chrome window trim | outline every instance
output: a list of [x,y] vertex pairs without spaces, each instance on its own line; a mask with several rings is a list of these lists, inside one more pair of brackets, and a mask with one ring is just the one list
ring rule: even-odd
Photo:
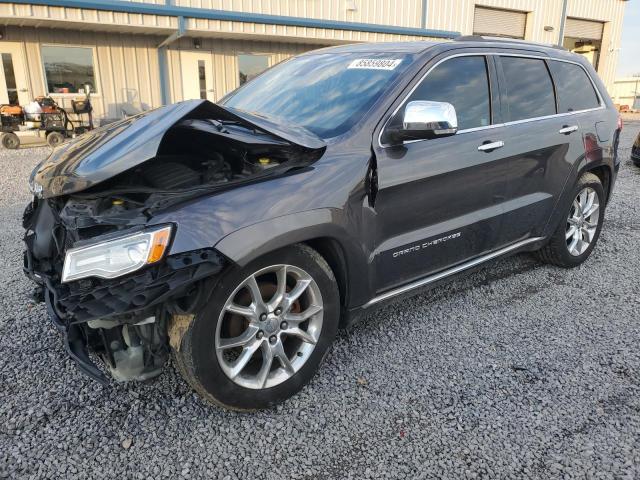
[[[431,72],[439,65],[453,58],[469,56],[507,56],[528,58],[562,62],[576,65],[583,69],[594,89],[598,98],[599,106],[593,108],[576,111],[559,113],[540,117],[534,117],[484,126],[460,130],[453,136],[457,135],[513,125],[560,117],[569,116],[577,114],[606,109],[605,102],[600,92],[588,71],[578,62],[565,59],[561,59],[545,56],[521,53],[484,52],[480,51],[455,54],[443,58],[427,70],[420,79],[405,96],[403,100],[387,119],[382,127],[378,136],[378,147],[385,149],[393,146],[388,144],[383,144],[381,138],[389,122],[405,104],[409,98]],[[436,139],[418,139],[403,142],[403,145],[419,142],[427,141]],[[549,71],[552,81],[554,76]]]

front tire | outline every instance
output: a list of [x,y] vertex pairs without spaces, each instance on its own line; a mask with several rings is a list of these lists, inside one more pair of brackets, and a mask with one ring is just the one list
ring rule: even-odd
[[572,268],[578,266],[588,258],[595,247],[603,224],[606,199],[603,187],[599,178],[594,174],[587,172],[582,175],[574,187],[570,204],[566,206],[560,223],[547,245],[537,252],[541,261],[565,268]]
[[179,370],[192,387],[213,404],[235,410],[252,410],[270,407],[294,395],[312,378],[326,354],[337,332],[340,312],[339,293],[334,275],[327,263],[316,251],[305,245],[293,245],[256,260],[244,267],[230,270],[216,284],[207,302],[194,316],[174,351],[174,357]]

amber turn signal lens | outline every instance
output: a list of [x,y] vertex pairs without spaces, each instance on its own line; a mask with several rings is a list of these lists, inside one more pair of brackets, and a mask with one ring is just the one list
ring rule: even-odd
[[147,263],[154,263],[162,259],[164,255],[170,239],[171,228],[168,227],[157,231],[154,234],[152,239],[151,246],[147,259]]

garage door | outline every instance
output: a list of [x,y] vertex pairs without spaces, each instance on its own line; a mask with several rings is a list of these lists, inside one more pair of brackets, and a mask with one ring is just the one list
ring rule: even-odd
[[567,18],[565,28],[564,36],[574,38],[594,40],[601,40],[603,29],[603,22],[592,21],[572,18]]
[[475,7],[474,22],[474,34],[478,35],[497,36],[524,39],[525,35],[526,21],[527,16],[526,12],[514,11],[480,7]]

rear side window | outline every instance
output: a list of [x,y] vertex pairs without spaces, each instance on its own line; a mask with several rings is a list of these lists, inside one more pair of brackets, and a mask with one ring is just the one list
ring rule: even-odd
[[583,68],[578,65],[559,61],[549,61],[548,64],[553,76],[558,97],[558,107],[559,113],[563,113],[584,110],[599,107],[599,100],[591,82]]
[[467,56],[453,58],[445,61],[433,69],[411,95],[408,101],[425,100],[443,102],[447,102],[453,105],[456,111],[459,130],[486,126],[491,123],[489,84],[485,56]]
[[540,59],[513,57],[500,57],[506,82],[506,93],[510,116],[510,120],[514,121],[556,114],[555,98],[552,81],[544,61]]

